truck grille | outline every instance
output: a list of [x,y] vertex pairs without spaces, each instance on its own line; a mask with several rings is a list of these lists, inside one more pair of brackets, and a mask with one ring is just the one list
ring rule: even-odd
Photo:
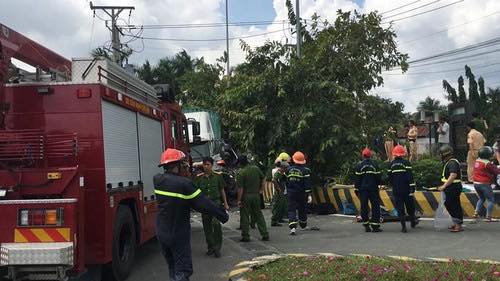
[[31,161],[42,160],[46,158],[55,158],[62,157],[77,156],[78,148],[78,143],[76,134],[44,134],[39,130],[14,130],[10,131],[0,131],[0,161]]

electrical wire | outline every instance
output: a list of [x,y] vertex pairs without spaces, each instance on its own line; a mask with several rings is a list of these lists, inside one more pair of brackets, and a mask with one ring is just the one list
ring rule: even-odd
[[382,18],[385,19],[386,19],[398,16],[404,14],[420,9],[431,5],[441,1],[442,0],[435,0],[431,2],[425,4],[411,9],[406,11],[400,12],[396,14],[385,17]]
[[[410,73],[412,72],[406,73],[385,73],[385,75],[396,76],[416,75],[438,74],[453,72],[462,71],[464,70],[463,66],[462,68],[451,69],[436,71],[428,71],[416,72]],[[477,69],[486,68],[491,66],[500,65],[500,61],[495,63],[486,64],[480,65],[469,65],[470,68]]]
[[410,3],[394,8],[383,12],[379,13],[381,15],[392,12],[393,11],[406,7],[411,5],[422,1],[423,0],[417,0],[415,1],[414,1]]
[[[132,25],[120,26],[128,29],[174,29],[197,28],[204,28],[225,27],[227,23],[195,23],[193,24],[169,24],[147,25]],[[281,25],[288,20],[280,20],[278,21],[256,21],[240,22],[236,22],[228,23],[228,26],[242,26],[263,25],[273,25],[277,24]]]
[[432,33],[416,38],[401,42],[401,43],[398,44],[406,44],[421,40],[435,35],[440,34],[453,29],[472,23],[500,13],[500,11],[495,11],[497,12],[494,12],[485,16],[480,17],[473,20],[468,21],[461,24],[456,25],[448,27],[445,29],[440,30],[436,32]]
[[233,40],[237,40],[256,37],[263,36],[276,33],[283,32],[283,30],[277,30],[273,31],[257,34],[238,37],[221,38],[205,39],[195,39],[173,38],[166,38],[150,37],[142,36],[124,35],[130,37],[134,37],[146,40],[168,41],[189,42],[203,42],[218,41]]
[[419,13],[404,17],[382,22],[382,24],[392,23],[403,20],[411,18],[425,14],[439,10],[465,1],[466,0],[459,0],[445,5],[434,8],[430,10],[424,11]]

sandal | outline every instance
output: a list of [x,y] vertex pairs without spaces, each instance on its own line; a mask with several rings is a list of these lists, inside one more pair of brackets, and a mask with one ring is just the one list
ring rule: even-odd
[[460,232],[465,230],[459,225],[456,225],[452,228],[448,230],[451,232]]

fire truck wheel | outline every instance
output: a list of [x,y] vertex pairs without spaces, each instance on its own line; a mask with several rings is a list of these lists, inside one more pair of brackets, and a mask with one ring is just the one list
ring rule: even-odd
[[134,259],[136,250],[136,238],[135,225],[131,210],[128,206],[122,205],[118,207],[114,228],[113,235],[112,258],[112,262],[107,266],[110,267],[107,273],[112,273],[109,279],[107,277],[105,280],[111,279],[115,281],[122,281],[126,279],[130,273]]

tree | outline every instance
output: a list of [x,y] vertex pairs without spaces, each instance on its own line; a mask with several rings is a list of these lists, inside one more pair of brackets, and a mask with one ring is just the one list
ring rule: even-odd
[[478,90],[478,85],[475,79],[475,75],[472,72],[469,66],[465,65],[465,74],[469,81],[469,99],[473,104],[477,111],[478,108],[479,110],[480,102],[480,98]]
[[467,98],[464,87],[464,80],[462,76],[459,76],[457,83],[458,81],[459,97],[459,102],[466,102],[467,100]]
[[189,56],[185,50],[184,50],[171,57],[167,57],[160,59],[158,65],[151,67],[149,61],[146,61],[139,69],[138,73],[140,78],[150,84],[169,84],[176,94],[180,94],[182,86],[180,80],[183,75],[194,70],[195,61]]
[[[398,122],[402,116],[402,104],[367,95],[368,90],[383,84],[382,70],[400,66],[404,72],[407,68],[407,55],[399,52],[395,42],[396,35],[392,29],[381,27],[381,18],[376,12],[364,15],[339,11],[336,21],[331,25],[327,23],[320,23],[318,18],[303,32],[304,40],[302,58],[296,58],[293,48],[277,42],[267,42],[262,46],[252,49],[242,41],[242,47],[246,52],[246,61],[235,68],[230,85],[219,96],[218,105],[224,125],[229,129],[230,137],[242,151],[250,151],[264,162],[273,157],[281,150],[293,151],[300,150],[307,154],[312,165],[318,172],[333,173],[338,172],[340,167],[358,158],[358,150],[371,142],[381,129]],[[293,18],[293,10],[289,10],[290,18]]]
[[432,97],[428,97],[423,101],[419,102],[419,104],[417,108],[418,111],[432,112],[437,111],[442,111],[446,110],[446,107],[441,105],[440,101],[436,99],[430,98]]
[[[107,59],[112,60],[112,51],[104,47],[97,47],[90,52],[91,57],[103,57]],[[124,62],[128,62],[128,58],[132,55],[133,51],[133,50],[127,47],[120,50],[121,56],[119,64],[123,65]]]
[[442,80],[443,88],[447,93],[447,99],[453,103],[457,103],[459,100],[458,95],[457,97],[456,89],[451,86],[447,81],[447,80]]

